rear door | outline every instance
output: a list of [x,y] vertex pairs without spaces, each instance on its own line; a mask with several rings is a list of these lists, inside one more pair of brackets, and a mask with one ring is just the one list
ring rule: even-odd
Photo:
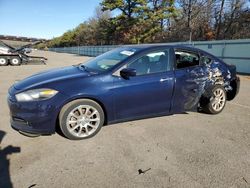
[[158,50],[154,50],[147,52],[136,59],[130,62],[126,65],[120,69],[125,68],[133,68],[137,70],[137,75],[128,79],[125,79],[119,76],[114,76],[114,88],[113,90],[114,96],[115,111],[116,119],[122,120],[145,117],[147,116],[161,114],[168,114],[170,110],[172,96],[174,84],[174,76],[172,68],[172,62],[170,56],[170,49],[168,48]]
[[173,101],[173,112],[181,112],[187,110],[195,109],[196,108],[199,101],[201,95],[203,94],[206,80],[205,71],[204,67],[200,63],[200,56],[198,51],[194,50],[187,49],[183,49],[177,48],[179,49],[175,49],[175,77],[176,81],[174,94]]

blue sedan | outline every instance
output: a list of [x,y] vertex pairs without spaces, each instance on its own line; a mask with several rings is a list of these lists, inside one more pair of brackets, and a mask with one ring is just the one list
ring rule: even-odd
[[55,133],[56,127],[59,126],[63,134],[70,139],[82,139],[89,138],[97,134],[103,125],[108,124],[131,120],[179,113],[190,110],[197,110],[212,114],[216,114],[221,112],[225,106],[227,100],[232,100],[237,94],[239,90],[240,81],[236,74],[236,67],[232,65],[228,65],[221,60],[206,52],[198,49],[182,46],[158,45],[137,45],[135,46],[127,46],[115,49],[82,64],[52,70],[36,74],[21,81],[10,87],[8,97],[8,104],[10,109],[11,125],[14,129],[25,135],[32,136]]

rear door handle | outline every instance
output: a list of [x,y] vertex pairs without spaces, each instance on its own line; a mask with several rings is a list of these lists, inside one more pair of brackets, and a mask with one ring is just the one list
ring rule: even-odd
[[172,80],[172,78],[161,78],[160,81],[161,82]]

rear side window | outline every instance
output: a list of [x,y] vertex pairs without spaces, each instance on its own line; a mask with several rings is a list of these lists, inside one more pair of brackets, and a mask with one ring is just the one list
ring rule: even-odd
[[199,53],[192,52],[181,50],[175,50],[176,66],[177,69],[185,68],[199,65],[200,59],[200,58],[198,54]]

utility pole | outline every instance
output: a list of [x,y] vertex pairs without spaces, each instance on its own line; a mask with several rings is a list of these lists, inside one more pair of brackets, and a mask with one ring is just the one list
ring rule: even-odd
[[191,44],[192,38],[192,33],[191,20],[192,6],[192,0],[189,0],[188,9],[188,21],[189,35],[189,41]]
[[216,31],[216,39],[218,40],[219,39],[221,26],[222,18],[223,11],[225,0],[222,0],[221,2],[219,14],[218,23]]

